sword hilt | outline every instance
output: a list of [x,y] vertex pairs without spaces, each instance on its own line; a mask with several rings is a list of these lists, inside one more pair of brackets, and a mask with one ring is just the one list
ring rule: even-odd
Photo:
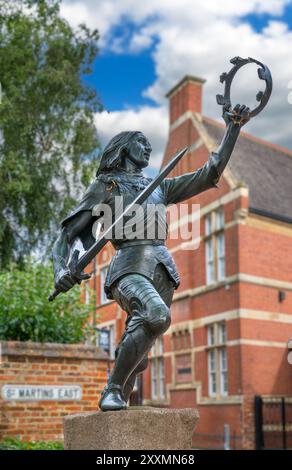
[[52,302],[52,301],[62,292],[56,289],[50,296],[49,294],[48,301]]
[[[72,273],[71,276],[76,284],[81,284],[81,281],[84,280],[89,279],[91,275],[90,274],[86,274],[82,272],[79,272],[77,266],[79,255],[79,250],[74,250],[69,265],[70,272]],[[63,291],[61,290],[55,289],[55,291],[48,297],[48,301],[52,301]]]

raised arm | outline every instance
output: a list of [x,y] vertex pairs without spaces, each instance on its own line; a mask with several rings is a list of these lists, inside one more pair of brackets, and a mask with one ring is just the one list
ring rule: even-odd
[[231,113],[229,110],[224,110],[223,117],[226,123],[226,129],[221,143],[216,152],[212,152],[208,160],[205,165],[194,172],[185,174],[174,178],[167,179],[162,183],[162,187],[165,193],[167,204],[177,203],[196,195],[206,190],[217,186],[219,180],[229,160],[240,132],[241,127],[249,120],[248,114],[249,109],[244,106],[237,105]]

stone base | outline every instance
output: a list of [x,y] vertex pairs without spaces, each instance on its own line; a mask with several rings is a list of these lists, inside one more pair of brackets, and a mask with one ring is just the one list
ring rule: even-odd
[[97,412],[69,415],[64,418],[64,438],[66,450],[186,450],[192,448],[192,439],[193,433],[199,419],[198,411],[194,408],[176,409],[145,407],[131,407],[126,410],[106,412]]

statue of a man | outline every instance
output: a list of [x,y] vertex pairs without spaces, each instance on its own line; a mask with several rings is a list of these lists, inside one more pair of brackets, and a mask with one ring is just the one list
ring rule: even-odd
[[[159,239],[156,234],[152,239],[118,238],[113,237],[111,242],[117,251],[110,264],[105,284],[105,291],[109,299],[114,299],[128,313],[125,331],[116,350],[115,364],[107,384],[103,390],[99,405],[102,411],[126,409],[137,375],[147,368],[149,352],[156,339],[170,327],[170,307],[174,291],[179,285],[179,277],[173,260],[165,244],[165,239]],[[125,207],[134,201],[138,193],[151,181],[143,175],[143,168],[147,167],[152,149],[148,140],[141,131],[122,132],[114,137],[105,148],[102,154],[96,180],[88,188],[80,204],[62,223],[62,230],[54,246],[53,254],[56,289],[65,293],[75,284],[76,280],[67,265],[70,249],[76,237],[81,237],[86,250],[93,242],[92,227],[97,218],[94,208],[103,203],[109,205],[114,212],[116,196],[122,198]],[[180,202],[216,186],[222,173],[228,162],[242,126],[249,120],[249,109],[244,106],[237,105],[232,111],[224,110],[223,117],[226,123],[225,133],[217,152],[211,154],[205,165],[194,172],[164,180],[149,197],[143,205],[152,204],[167,205]],[[89,277],[85,274],[81,273],[78,282]]]

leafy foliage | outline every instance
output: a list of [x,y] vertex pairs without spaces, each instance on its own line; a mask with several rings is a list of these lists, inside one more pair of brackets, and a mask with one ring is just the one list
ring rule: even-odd
[[18,263],[22,256],[38,249],[38,253],[44,253],[54,235],[55,227],[54,222],[61,220],[92,177],[96,166],[98,142],[94,120],[94,113],[101,110],[101,104],[95,91],[84,81],[84,77],[91,73],[92,64],[97,54],[98,32],[89,30],[84,24],[74,29],[60,15],[60,0],[15,0],[11,2],[0,0],[0,80],[2,87],[2,100],[0,106],[0,268],[8,265],[12,256]]
[[79,343],[92,334],[90,327],[86,325],[86,321],[89,317],[93,305],[86,305],[80,301],[80,290],[75,287],[64,295],[60,295],[54,302],[48,302],[47,298],[52,289],[52,267],[39,265],[27,265],[24,270],[14,267],[0,274],[0,340],[9,340],[43,342],[72,343]]
[[24,442],[16,438],[6,438],[0,442],[0,450],[64,450],[63,442],[53,441],[36,441]]

